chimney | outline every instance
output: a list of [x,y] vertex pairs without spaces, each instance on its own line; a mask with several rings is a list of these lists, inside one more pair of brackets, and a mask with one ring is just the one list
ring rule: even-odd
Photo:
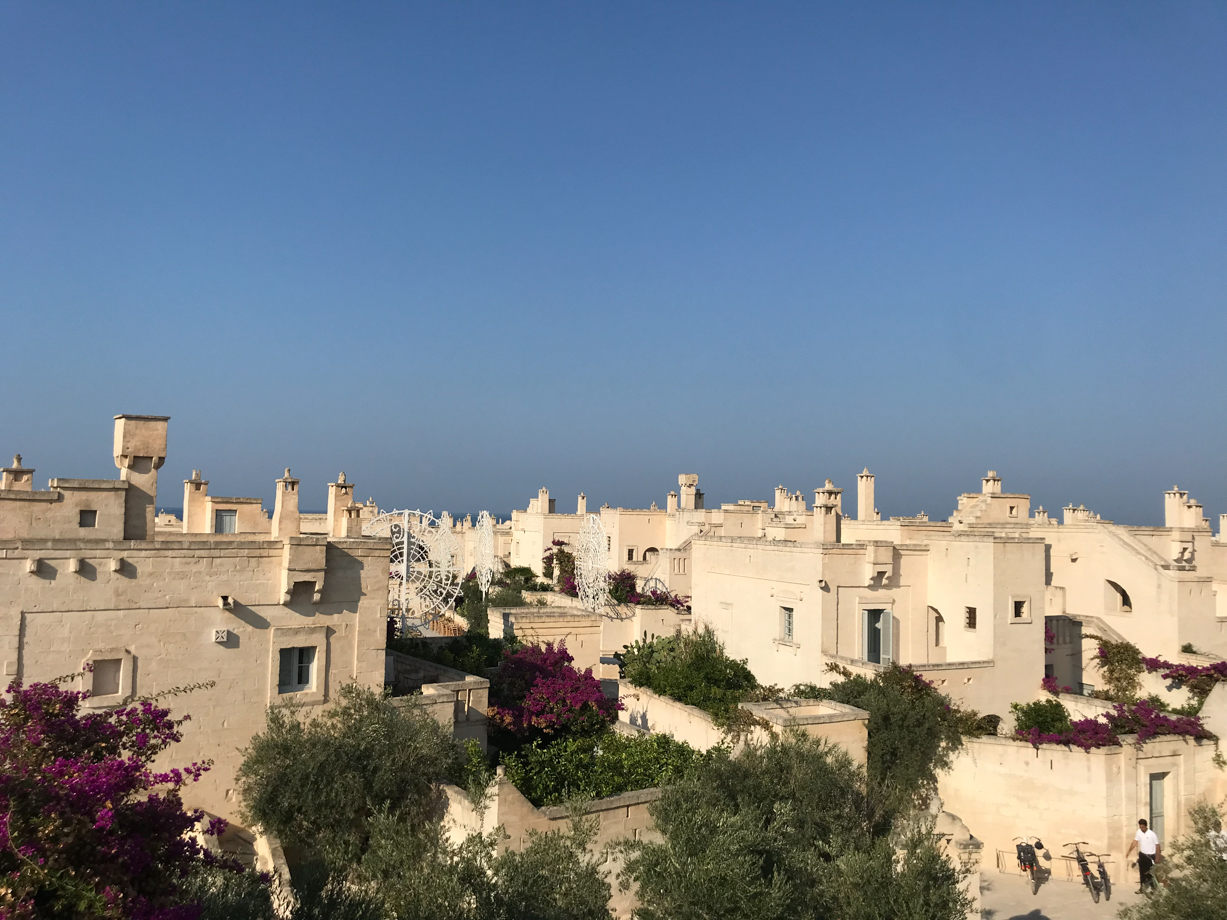
[[678,509],[678,493],[674,491],[670,491],[667,497],[666,512],[670,514],[675,513]]
[[679,474],[680,510],[694,510],[703,508],[701,502],[698,498],[699,493],[697,488],[698,474]]
[[820,504],[814,506],[815,538],[822,543],[838,543],[841,539],[841,516],[836,505],[832,502]]
[[128,483],[125,499],[124,540],[148,540],[154,538],[154,522],[157,491],[157,472],[165,461],[169,417],[136,415],[115,415],[113,456],[116,465],[120,470],[120,479]]
[[774,491],[773,507],[772,511],[781,512],[787,510],[788,493],[786,488],[782,485],[777,485]]
[[1172,490],[1165,492],[1165,527],[1172,528],[1185,526],[1184,519],[1184,508],[1188,495],[1187,491],[1179,490],[1178,486],[1174,485]]
[[275,539],[300,535],[299,498],[299,479],[292,478],[290,469],[286,467],[284,477],[276,481],[276,495],[271,534]]
[[982,478],[982,494],[1000,494],[1002,490],[1001,488],[1002,480],[997,475],[996,471],[990,470],[985,477]]
[[874,521],[879,519],[875,506],[874,481],[874,475],[870,473],[866,467],[862,473],[857,476],[858,488],[858,498],[857,521]]
[[577,514],[582,515],[586,514],[586,493],[580,493],[577,502]]
[[361,504],[352,504],[343,509],[341,532],[338,536],[345,538],[354,538],[361,537],[363,524],[362,509]]
[[13,457],[12,467],[0,469],[0,490],[33,491],[33,477],[34,469],[22,467],[22,456],[18,454]]
[[183,522],[182,527],[183,533],[199,533],[210,532],[205,517],[209,483],[201,478],[201,470],[193,470],[191,479],[184,481],[183,516]]
[[538,511],[543,514],[551,514],[555,513],[555,500],[550,498],[548,488],[543,488],[539,489],[537,503]]
[[354,484],[347,482],[345,473],[341,471],[337,482],[329,484],[328,491],[327,516],[327,534],[329,538],[339,537],[343,535],[344,523],[344,511],[352,502]]
[[842,489],[834,487],[832,479],[826,479],[824,487],[815,490],[815,496],[814,503],[815,507],[822,504],[834,504],[837,514],[842,515]]

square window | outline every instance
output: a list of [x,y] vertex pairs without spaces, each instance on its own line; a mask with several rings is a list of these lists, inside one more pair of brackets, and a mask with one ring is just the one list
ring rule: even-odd
[[95,528],[97,525],[97,510],[79,510],[79,527],[84,528]]
[[310,689],[312,685],[316,648],[311,646],[286,648],[280,649],[278,688],[279,693],[299,692]]
[[780,637],[783,642],[794,642],[794,608],[780,607]]
[[116,658],[92,660],[93,669],[92,673],[91,696],[96,698],[117,695],[120,691],[122,659]]
[[228,534],[233,534],[237,533],[237,510],[219,510],[215,512],[215,533]]
[[627,548],[627,560],[625,561],[631,562],[635,561],[635,552],[634,548]]
[[1009,505],[1008,508],[1008,517],[1017,517],[1017,505]]
[[1013,600],[1013,615],[1014,619],[1024,619],[1028,617],[1027,604],[1027,600]]
[[976,629],[977,625],[977,608],[969,606],[965,608],[965,627],[968,629]]

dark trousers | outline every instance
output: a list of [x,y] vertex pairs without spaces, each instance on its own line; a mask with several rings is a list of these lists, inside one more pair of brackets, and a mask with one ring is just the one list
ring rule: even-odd
[[1138,865],[1140,879],[1139,884],[1143,889],[1149,885],[1154,888],[1155,882],[1151,875],[1151,870],[1154,864],[1154,859],[1152,855],[1143,854],[1139,852]]

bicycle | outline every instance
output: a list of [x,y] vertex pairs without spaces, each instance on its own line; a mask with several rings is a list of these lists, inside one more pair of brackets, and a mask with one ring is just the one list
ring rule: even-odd
[[1063,854],[1062,859],[1077,860],[1083,881],[1090,892],[1094,903],[1098,903],[1104,882],[1091,871],[1086,855],[1080,850],[1080,844],[1086,844],[1087,840],[1063,844],[1063,848],[1073,847],[1075,854],[1074,856]]
[[1044,848],[1039,838],[1015,837],[1016,851],[1019,867],[1022,872],[1029,876],[1033,895],[1037,894],[1042,880],[1042,870],[1038,861],[1037,851]]
[[1110,901],[1111,895],[1111,880],[1103,862],[1102,854],[1092,853],[1088,851],[1085,855],[1095,857],[1097,861],[1097,870],[1105,901]]

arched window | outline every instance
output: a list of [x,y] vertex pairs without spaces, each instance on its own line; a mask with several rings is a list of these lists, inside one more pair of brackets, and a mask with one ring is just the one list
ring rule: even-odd
[[929,606],[928,610],[932,620],[932,626],[933,646],[939,648],[943,646],[945,637],[944,618],[936,608]]
[[650,563],[656,562],[659,556],[659,550],[654,547],[650,547],[643,551],[643,561]]
[[1107,604],[1108,612],[1127,613],[1132,613],[1132,604],[1128,592],[1119,584],[1110,580],[1106,580],[1107,589],[1105,593]]

